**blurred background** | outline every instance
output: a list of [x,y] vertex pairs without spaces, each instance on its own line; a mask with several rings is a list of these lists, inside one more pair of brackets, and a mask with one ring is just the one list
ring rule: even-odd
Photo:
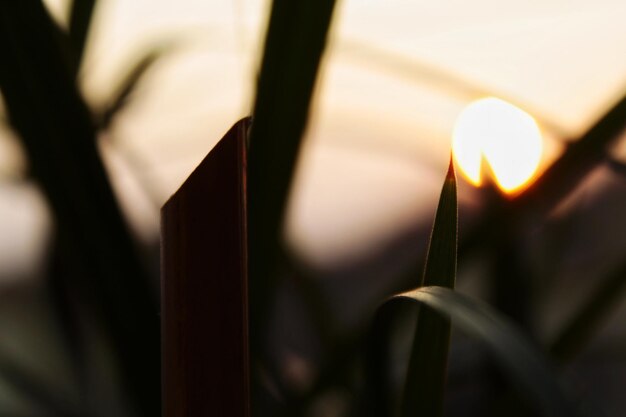
[[[339,1],[290,200],[284,235],[297,274],[312,275],[323,293],[335,333],[357,328],[376,303],[397,289],[410,288],[423,257],[449,156],[456,119],[471,101],[490,96],[501,98],[530,114],[540,127],[543,149],[533,181],[621,100],[626,90],[626,3],[618,0],[476,1]],[[96,2],[77,82],[87,104],[98,121],[97,146],[116,197],[156,289],[158,281],[159,209],[234,122],[250,113],[269,7],[268,1],[150,0]],[[602,147],[603,156],[543,213],[527,221],[507,239],[519,259],[498,263],[498,245],[484,245],[471,236],[493,207],[510,200],[490,184],[476,188],[459,173],[460,242],[471,241],[473,249],[461,254],[457,281],[460,291],[491,301],[492,276],[505,281],[509,270],[522,264],[525,296],[530,301],[524,322],[539,345],[549,345],[590,294],[626,262],[626,142],[617,138]],[[73,364],[77,358],[63,341],[67,330],[60,322],[58,300],[48,278],[54,268],[55,221],[18,136],[3,115],[0,130],[0,363],[7,363],[7,379],[0,371],[0,414],[19,416],[56,415],[31,398],[33,381],[37,392],[49,390],[72,407],[84,397]],[[626,382],[626,305],[621,284],[614,284],[610,303],[585,343],[563,370],[584,403],[593,404],[594,416],[626,415],[623,387]],[[285,384],[301,391],[311,382],[328,346],[311,328],[299,291],[287,283],[278,296],[272,335],[280,377]],[[106,339],[87,316],[80,324],[90,415],[133,415]],[[482,358],[479,346],[455,333],[452,346],[447,414],[452,415],[482,415],[482,401],[490,392],[471,379]],[[341,386],[322,397],[311,415],[347,416],[350,393]],[[71,3],[63,0],[43,2],[60,27],[68,25]]]

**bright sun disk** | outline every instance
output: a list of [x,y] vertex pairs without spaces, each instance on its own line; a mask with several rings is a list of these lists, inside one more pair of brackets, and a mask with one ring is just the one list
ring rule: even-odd
[[529,114],[509,103],[496,98],[485,98],[470,103],[459,115],[454,128],[452,148],[455,159],[465,177],[473,184],[477,186],[482,184],[481,174],[486,171],[481,165],[483,161],[489,165],[495,181],[504,192],[513,193],[523,188],[529,181],[538,168],[542,153],[542,137],[538,125]]

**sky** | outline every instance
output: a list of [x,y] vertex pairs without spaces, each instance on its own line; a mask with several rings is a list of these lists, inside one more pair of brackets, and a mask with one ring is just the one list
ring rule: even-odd
[[[575,139],[625,91],[626,57],[622,50],[626,39],[626,2],[603,0],[496,1],[348,0],[338,3],[331,40],[322,71],[286,221],[286,238],[296,253],[315,265],[328,265],[362,256],[412,225],[431,218],[448,161],[455,119],[470,101],[486,96],[500,97],[524,109],[537,120],[545,141],[540,171],[560,153],[563,141]],[[81,87],[93,109],[102,108],[112,96],[121,77],[146,52],[161,45],[167,51],[147,75],[130,103],[100,140],[101,150],[128,219],[136,232],[146,241],[158,237],[158,209],[234,122],[250,112],[254,89],[254,77],[262,44],[268,3],[260,0],[132,0],[101,0],[81,74]],[[49,215],[36,188],[3,180],[0,186],[0,236],[19,236],[19,245],[0,238],[0,264],[27,270],[42,253],[50,227]],[[0,173],[7,178],[22,175],[27,164],[9,131],[0,131]],[[66,21],[67,7],[65,0],[47,0],[47,4],[57,20]],[[461,202],[471,204],[472,194],[462,187]]]

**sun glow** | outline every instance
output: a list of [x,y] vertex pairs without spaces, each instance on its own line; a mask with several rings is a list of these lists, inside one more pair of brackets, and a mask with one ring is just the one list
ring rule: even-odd
[[530,115],[509,103],[496,98],[485,98],[470,103],[459,115],[454,128],[452,149],[455,159],[462,172],[469,182],[477,186],[482,184],[484,173],[490,170],[496,183],[505,193],[512,194],[519,191],[527,186],[537,169],[542,155],[542,137],[538,125]]

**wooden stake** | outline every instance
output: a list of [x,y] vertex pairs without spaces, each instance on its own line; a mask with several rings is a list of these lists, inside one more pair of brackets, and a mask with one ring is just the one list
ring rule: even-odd
[[162,212],[162,279],[163,403],[164,417],[202,417],[211,416],[246,417],[250,416],[247,289],[246,174],[246,138],[251,119],[243,119],[234,125],[163,207]]

